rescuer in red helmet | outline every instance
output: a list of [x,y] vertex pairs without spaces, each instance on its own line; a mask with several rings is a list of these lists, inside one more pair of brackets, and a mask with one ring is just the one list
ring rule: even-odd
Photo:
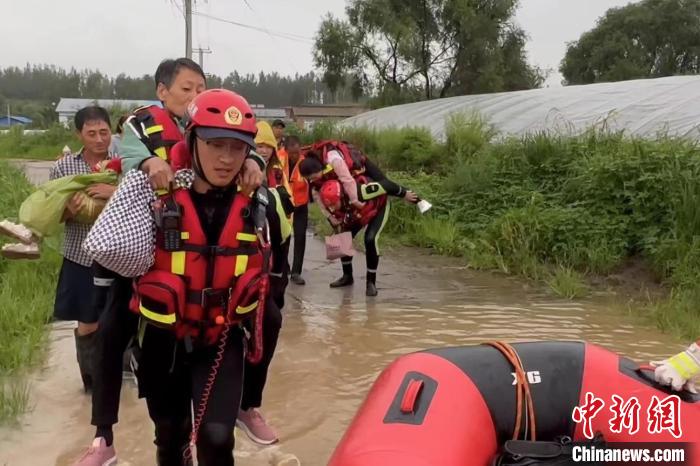
[[[354,238],[361,230],[365,229],[364,239],[367,269],[366,288],[366,296],[377,296],[376,276],[379,258],[378,238],[388,219],[389,213],[389,205],[387,197],[389,194],[405,199],[409,202],[413,202],[413,194],[403,188],[393,189],[398,185],[386,179],[378,182],[371,181],[367,176],[359,175],[354,178],[357,184],[357,198],[361,203],[354,203],[346,193],[339,179],[329,179],[324,182],[318,191],[312,191],[315,200],[324,214],[336,231],[341,232],[350,231]],[[352,257],[341,258],[344,274],[339,281],[343,282],[342,286],[353,283],[352,270]],[[407,199],[407,193],[411,194]]]
[[[277,213],[276,199],[264,187],[251,192],[241,187],[242,167],[251,149],[255,147],[256,123],[252,110],[245,99],[231,91],[216,89],[202,92],[189,103],[185,117],[185,140],[177,143],[170,153],[174,160],[189,161],[191,168],[175,172],[175,188],[159,196],[154,208],[153,222],[156,233],[154,264],[149,271],[135,281],[130,308],[144,323],[137,350],[139,395],[146,398],[150,417],[154,421],[157,465],[191,464],[192,445],[196,443],[197,465],[233,465],[234,430],[241,400],[245,359],[252,364],[264,364],[263,351],[268,335],[276,341],[281,322],[269,322],[265,315],[280,315],[269,295],[269,268],[272,254],[276,254],[284,241],[282,223],[289,220]],[[272,328],[263,329],[263,322]]]

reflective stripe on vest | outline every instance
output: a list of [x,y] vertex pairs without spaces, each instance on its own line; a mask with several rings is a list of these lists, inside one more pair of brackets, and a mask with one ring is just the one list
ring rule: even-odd
[[171,273],[178,275],[184,275],[185,273],[186,251],[175,251],[171,253]]
[[[184,275],[185,271],[185,267],[186,255],[185,251],[176,251],[172,252],[171,259],[171,273],[178,275]],[[190,238],[189,232],[183,230],[180,234],[182,240],[186,240]]]
[[154,152],[160,158],[167,161],[168,159],[167,152],[165,148],[163,147],[158,147],[160,148],[156,148]]
[[146,132],[147,135],[150,135],[156,132],[162,132],[164,128],[163,127],[162,125],[152,125],[154,126],[147,127],[145,132]]
[[167,325],[173,325],[176,321],[176,314],[162,314],[151,311],[144,307],[142,303],[139,306],[139,310],[142,315],[148,319]]
[[236,313],[241,315],[250,312],[256,308],[258,304],[257,300],[247,306],[237,306],[236,311]]
[[[242,275],[247,270],[248,264],[248,256],[242,255],[237,255],[235,263],[234,277],[238,277]],[[236,234],[236,239],[239,241],[253,242],[257,240],[256,235],[248,233],[240,232]]]
[[279,193],[276,189],[270,189],[269,192],[271,192],[275,198],[276,204],[276,213],[279,219],[280,225],[280,232],[283,242],[292,235],[292,227],[291,223],[287,217],[283,207]]

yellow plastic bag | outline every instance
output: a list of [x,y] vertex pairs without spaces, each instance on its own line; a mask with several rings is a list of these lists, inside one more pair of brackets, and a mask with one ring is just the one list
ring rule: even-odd
[[[113,171],[106,171],[62,177],[43,184],[22,203],[19,212],[19,221],[36,235],[42,237],[56,235],[61,229],[61,220],[67,202],[75,193],[82,192],[88,185],[100,183],[116,185],[118,181],[118,174]],[[82,207],[75,220],[84,223],[93,223],[104,206],[105,202],[90,198],[90,202],[85,202]]]

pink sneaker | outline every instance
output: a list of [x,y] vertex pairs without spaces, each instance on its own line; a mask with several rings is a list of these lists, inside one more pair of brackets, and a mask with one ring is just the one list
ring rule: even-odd
[[259,411],[253,407],[247,410],[239,410],[238,419],[237,417],[236,425],[245,432],[252,441],[264,445],[269,445],[277,442],[278,438],[275,432],[267,423]]
[[74,466],[112,466],[117,464],[116,452],[114,446],[107,446],[104,437],[95,438],[91,446],[81,458]]

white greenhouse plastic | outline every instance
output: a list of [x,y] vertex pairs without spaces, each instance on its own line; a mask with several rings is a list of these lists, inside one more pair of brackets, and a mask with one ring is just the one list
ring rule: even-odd
[[561,135],[577,134],[594,126],[615,131],[624,130],[627,135],[649,138],[657,137],[661,133],[700,140],[700,76],[676,76],[663,78],[538,89],[522,91],[454,97],[394,106],[372,111],[344,120],[340,125],[364,127],[379,129],[391,127],[427,127],[437,139],[443,140],[445,124],[449,116],[455,113],[472,113],[476,111],[493,125],[502,136],[519,135],[543,131]]

